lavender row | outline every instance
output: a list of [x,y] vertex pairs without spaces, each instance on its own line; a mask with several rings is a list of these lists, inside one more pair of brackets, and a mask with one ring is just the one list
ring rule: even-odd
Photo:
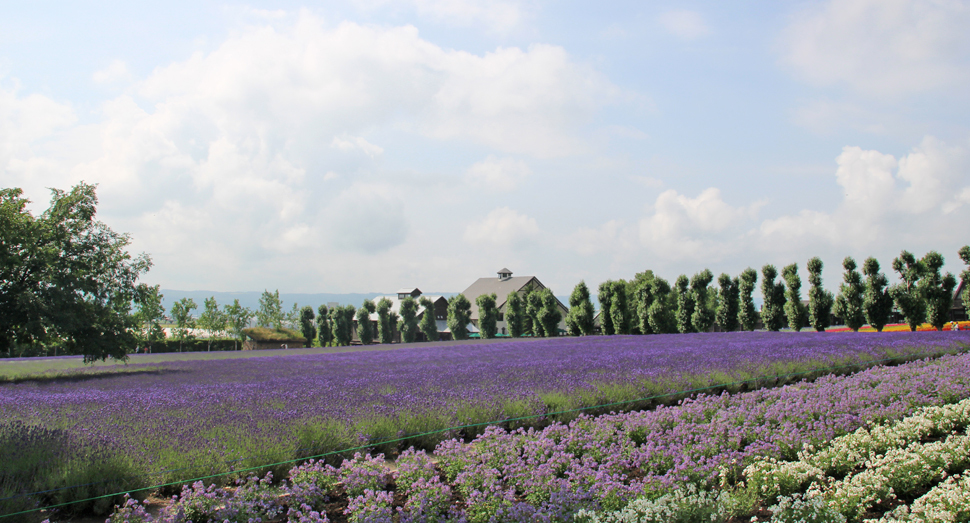
[[[432,455],[412,450],[400,456],[395,470],[380,456],[358,456],[338,467],[312,462],[290,470],[289,479],[274,486],[262,483],[273,495],[255,496],[256,482],[248,482],[235,497],[221,489],[199,485],[186,489],[161,519],[175,523],[188,522],[187,509],[196,510],[193,521],[259,517],[288,517],[290,521],[323,521],[347,518],[351,521],[394,522],[417,521],[517,522],[570,521],[582,510],[605,511],[620,509],[636,498],[656,498],[689,486],[702,490],[732,489],[747,465],[766,458],[793,459],[798,451],[866,426],[901,419],[920,406],[947,404],[970,396],[970,355],[963,354],[891,367],[880,367],[843,377],[831,376],[779,388],[729,395],[703,396],[651,411],[587,417],[541,429],[506,430],[494,427],[468,444],[454,439],[440,444]],[[211,513],[199,514],[202,505],[210,507]]]

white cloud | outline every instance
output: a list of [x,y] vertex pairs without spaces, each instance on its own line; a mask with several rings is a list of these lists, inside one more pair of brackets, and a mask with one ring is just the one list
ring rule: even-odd
[[[585,256],[600,255],[604,253],[628,250],[631,246],[631,231],[622,220],[610,220],[598,228],[581,227],[565,239],[564,244],[566,248]],[[633,241],[637,239],[632,236]]]
[[486,159],[471,166],[466,173],[467,181],[477,187],[492,192],[508,192],[517,188],[522,180],[533,173],[524,161],[511,158],[499,158],[494,155],[489,155]]
[[331,143],[331,147],[346,151],[358,149],[373,158],[382,155],[385,149],[369,142],[365,139],[361,137],[346,137],[334,137]]
[[93,73],[92,78],[95,83],[102,84],[111,84],[131,80],[132,76],[123,60],[114,59],[106,68]]
[[412,8],[420,16],[450,25],[467,26],[484,26],[488,31],[502,33],[510,31],[518,26],[523,20],[525,12],[520,2],[501,0],[356,0],[357,6],[369,10],[385,10],[396,6]]
[[46,188],[51,187],[55,177],[64,168],[58,160],[45,155],[49,141],[72,127],[77,122],[77,116],[70,105],[57,102],[40,94],[19,95],[16,85],[9,91],[0,87],[0,171],[4,187],[22,187],[31,201],[46,200]]
[[464,238],[466,242],[477,244],[487,244],[499,246],[521,246],[537,237],[540,231],[535,219],[526,215],[517,212],[507,207],[503,207],[492,210],[482,221],[468,225],[465,229]]
[[710,29],[699,12],[687,10],[673,10],[664,13],[659,16],[659,20],[662,26],[671,34],[685,40],[693,40],[709,34]]
[[846,84],[860,93],[890,98],[934,89],[943,86],[963,85],[970,77],[967,61],[970,55],[970,7],[965,2],[926,0],[832,0],[819,7],[807,10],[798,14],[783,35],[784,54],[783,61],[799,76],[818,85]]
[[323,221],[327,226],[329,234],[335,244],[342,249],[367,254],[378,254],[405,242],[410,227],[404,213],[404,202],[395,192],[393,187],[387,184],[360,183],[352,186],[340,194],[326,215]]

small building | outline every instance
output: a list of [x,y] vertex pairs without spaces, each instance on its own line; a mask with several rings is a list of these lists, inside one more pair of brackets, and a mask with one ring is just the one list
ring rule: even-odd
[[[479,328],[479,312],[476,300],[480,295],[494,293],[496,297],[496,306],[498,310],[497,333],[501,335],[509,335],[505,316],[508,295],[514,291],[523,297],[533,290],[541,290],[547,288],[534,276],[513,277],[511,270],[504,268],[497,272],[498,277],[481,278],[476,281],[462,293],[471,302],[471,321],[475,327]],[[561,336],[566,333],[565,317],[569,310],[556,298],[557,305],[562,316],[558,328]]]
[[242,350],[288,349],[303,348],[307,347],[307,341],[300,332],[290,329],[272,329],[264,327],[243,328],[243,332],[246,336],[247,340],[243,342]]

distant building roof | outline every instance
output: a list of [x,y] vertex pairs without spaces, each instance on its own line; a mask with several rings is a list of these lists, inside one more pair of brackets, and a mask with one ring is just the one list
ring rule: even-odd
[[[388,295],[386,296],[380,296],[376,297],[372,300],[375,305],[383,298],[388,299],[391,303],[390,311],[400,315],[400,308],[403,300],[397,295]],[[433,304],[440,300],[445,299],[444,296],[436,295],[427,295],[420,298],[428,298]],[[420,316],[425,309],[420,303],[420,299],[415,299],[418,305],[416,312],[416,316]],[[369,313],[369,318],[373,321],[378,321],[379,317],[377,312]]]

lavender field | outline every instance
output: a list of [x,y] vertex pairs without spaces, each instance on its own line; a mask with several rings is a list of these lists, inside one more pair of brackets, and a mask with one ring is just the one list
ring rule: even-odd
[[[117,374],[73,372],[63,378],[0,384],[0,457],[5,465],[0,473],[0,496],[94,482],[87,487],[56,490],[30,502],[82,499],[96,492],[117,491],[247,468],[363,445],[392,454],[412,445],[429,450],[450,437],[472,438],[486,430],[482,427],[456,429],[382,446],[381,442],[412,434],[525,416],[543,417],[504,424],[509,428],[572,420],[578,414],[554,415],[557,411],[612,403],[747,380],[748,384],[714,388],[711,392],[771,385],[829,373],[819,369],[838,365],[844,374],[887,358],[910,359],[968,349],[970,333],[935,332],[866,334],[756,333],[574,338],[445,347],[407,348],[389,351],[280,356],[243,359],[139,364],[137,359]],[[649,400],[599,409],[620,411],[646,407],[661,401]],[[100,500],[94,510],[104,510],[112,500]],[[774,375],[805,373],[779,380]],[[666,397],[669,403],[684,395]]]

